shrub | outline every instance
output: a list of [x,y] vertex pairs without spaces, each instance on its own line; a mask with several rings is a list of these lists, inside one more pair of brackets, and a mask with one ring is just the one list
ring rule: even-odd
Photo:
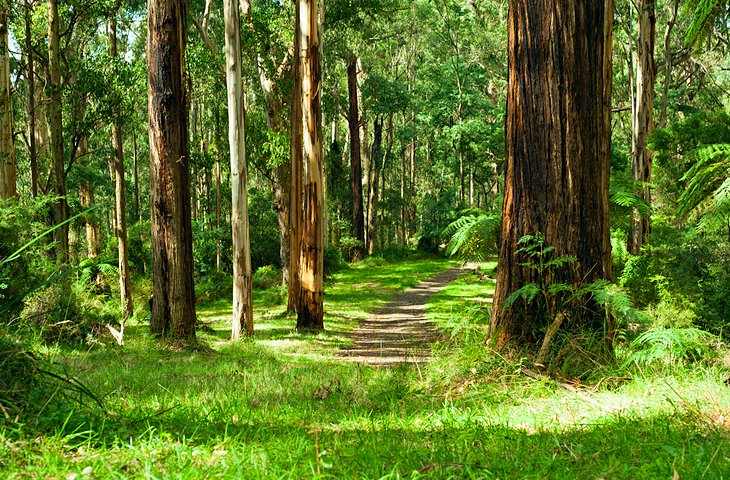
[[254,288],[261,289],[268,289],[272,287],[280,285],[282,281],[282,271],[274,265],[267,265],[257,269],[253,275],[252,283]]
[[331,245],[324,246],[324,276],[328,277],[341,270],[346,266],[346,263],[342,257],[339,251],[336,247]]

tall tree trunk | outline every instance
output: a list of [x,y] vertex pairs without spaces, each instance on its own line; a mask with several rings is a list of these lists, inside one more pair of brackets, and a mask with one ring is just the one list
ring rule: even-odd
[[183,0],[148,0],[147,62],[150,162],[150,187],[153,264],[153,296],[151,330],[154,334],[177,339],[194,340],[196,323],[193,271],[188,122],[184,65],[184,55],[186,43],[185,21],[187,14],[187,2]]
[[0,199],[17,198],[15,151],[13,137],[11,87],[9,60],[9,31],[8,16],[9,5],[0,6]]
[[[634,181],[642,184],[637,187],[636,195],[651,204],[651,192],[647,184],[651,182],[652,164],[652,154],[647,145],[647,137],[654,131],[653,112],[655,73],[654,51],[655,39],[655,26],[656,22],[654,0],[639,0],[637,8],[638,18],[638,38],[636,80],[636,102],[635,115],[633,121],[633,140],[632,173]],[[634,255],[640,255],[642,248],[651,229],[650,216],[641,216],[638,210],[634,208],[631,221],[631,228],[627,241],[627,250]]]
[[254,336],[252,306],[252,282],[248,211],[247,181],[244,118],[245,111],[241,77],[240,14],[238,4],[235,0],[224,0],[225,39],[226,51],[226,81],[228,97],[228,127],[231,170],[232,206],[231,222],[232,226],[233,256],[233,318],[231,340],[237,340],[243,335]]
[[304,187],[303,221],[300,266],[300,288],[297,324],[297,330],[320,330],[324,329],[323,316],[323,255],[324,201],[321,93],[322,84],[321,69],[321,29],[323,12],[319,9],[317,0],[300,0],[299,7],[301,11],[301,39],[304,52],[302,83],[302,97],[304,130],[303,141],[303,156],[306,163],[306,180]]
[[409,153],[409,196],[408,200],[409,218],[409,237],[413,237],[416,231],[415,226],[416,217],[415,194],[416,172],[415,164],[416,158],[416,129],[415,110],[411,115],[411,127],[413,136],[410,144]]
[[671,83],[672,73],[671,42],[671,34],[676,22],[679,4],[679,0],[674,0],[672,8],[671,15],[666,27],[663,39],[664,57],[665,62],[664,67],[664,80],[662,100],[659,124],[662,128],[666,125],[667,119],[667,112],[669,91],[669,87]]
[[[543,282],[534,269],[523,266],[526,259],[518,251],[518,241],[524,236],[542,232],[557,257],[574,256],[576,260],[556,270],[552,280],[577,285],[611,277],[611,261],[608,214],[608,198],[610,147],[611,82],[612,76],[611,51],[613,0],[601,0],[587,4],[578,0],[511,0],[508,24],[508,43],[509,79],[507,100],[505,182],[498,274],[489,335],[499,345],[516,342],[538,346],[552,318],[534,318],[539,306],[536,302],[516,302],[508,309],[503,308],[506,298],[529,282]],[[575,326],[604,336],[605,318],[601,309],[589,303],[588,308],[567,312]]]
[[[59,199],[53,209],[53,222],[57,225],[65,222],[68,217],[68,206],[66,198],[65,168],[62,132],[61,87],[59,28],[58,0],[49,0],[48,9],[48,38],[49,60],[49,101],[48,114],[51,131],[51,146],[53,181],[53,192]],[[54,230],[54,239],[57,243],[57,256],[62,263],[67,263],[69,254],[68,231],[68,223]]]
[[373,254],[377,243],[377,227],[376,229],[379,190],[378,186],[380,173],[382,162],[382,134],[384,118],[378,117],[374,121],[374,139],[373,141],[370,171],[368,211],[367,250],[369,254]]
[[26,79],[28,87],[28,135],[29,157],[31,181],[31,193],[34,198],[38,196],[39,188],[38,167],[36,137],[36,124],[35,61],[35,57],[32,40],[32,18],[31,14],[32,6],[32,0],[25,0],[25,33],[26,37],[25,46],[27,58],[26,67]]
[[216,149],[216,160],[215,164],[216,172],[216,183],[215,187],[216,201],[216,228],[217,232],[216,247],[216,271],[221,272],[221,260],[222,252],[220,235],[221,237],[221,219],[222,215],[221,202],[221,185],[222,181],[221,176],[221,168],[220,157],[222,151],[220,129],[220,114],[217,107],[215,110],[215,134],[214,138]]
[[[134,314],[134,309],[130,283],[130,274],[128,260],[128,245],[126,221],[126,204],[125,175],[122,132],[121,128],[120,111],[116,107],[113,113],[114,117],[112,128],[112,141],[114,152],[115,186],[116,235],[118,242],[118,254],[120,297],[123,319],[130,317]],[[110,57],[118,57],[116,12],[113,12],[109,25],[109,39]],[[124,319],[122,325],[122,334],[123,332]]]
[[357,58],[352,53],[348,61],[348,90],[349,100],[348,123],[350,135],[350,172],[353,197],[353,236],[361,243],[353,249],[353,261],[360,261],[363,257],[365,241],[362,181],[360,126],[358,98],[357,71]]
[[295,0],[295,22],[292,73],[293,86],[292,91],[291,116],[291,139],[290,143],[291,153],[291,178],[289,227],[290,235],[290,250],[289,281],[287,309],[293,311],[299,309],[300,283],[300,257],[303,222],[302,202],[303,188],[302,184],[303,176],[302,168],[303,164],[303,120],[302,97],[302,20],[301,16],[306,0]]
[[[95,215],[85,218],[85,228],[87,248],[87,254],[89,258],[96,258],[101,252],[101,227]],[[80,204],[82,209],[86,210],[94,205],[94,185],[91,181],[83,180],[79,185],[80,199]],[[77,156],[80,160],[88,157],[88,138],[82,137],[79,141]]]
[[140,209],[139,181],[138,158],[138,150],[136,136],[136,132],[133,128],[132,133],[133,155],[134,185],[135,216],[137,222],[140,222],[142,219],[142,215]]

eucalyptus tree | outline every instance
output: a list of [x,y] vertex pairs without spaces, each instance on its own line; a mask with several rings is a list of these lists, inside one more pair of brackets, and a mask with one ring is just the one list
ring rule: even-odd
[[188,121],[184,67],[185,61],[187,1],[183,0],[150,0],[148,4],[147,63],[150,162],[150,189],[153,263],[153,295],[151,329],[154,334],[164,337],[188,340],[194,340],[196,319],[194,300],[193,269],[188,130]]
[[[654,54],[656,27],[655,0],[640,0],[637,5],[638,20],[636,78],[636,91],[632,135],[633,150],[631,166],[633,178],[638,185],[637,196],[648,203],[652,200],[649,185],[651,181],[652,165],[652,154],[648,146],[647,138],[654,130],[653,106],[654,102],[656,69]],[[637,255],[641,253],[641,249],[651,229],[650,216],[646,215],[641,215],[638,209],[634,209],[628,239],[627,250],[631,253]]]
[[[126,213],[125,171],[124,160],[122,130],[119,107],[113,108],[112,142],[114,153],[115,190],[116,235],[118,242],[118,259],[120,294],[120,301],[122,308],[123,319],[133,315],[134,309],[131,287],[128,254],[128,241]],[[118,6],[114,5],[110,14],[108,29],[109,56],[114,60],[118,58],[117,22]],[[123,336],[124,321],[121,328],[121,333]]]
[[58,198],[53,211],[53,220],[56,225],[61,225],[54,232],[54,239],[57,243],[57,256],[62,263],[67,262],[69,257],[69,228],[66,222],[69,215],[68,203],[66,196],[66,178],[63,139],[62,106],[61,62],[60,43],[60,19],[58,7],[58,0],[48,0],[48,92],[48,116],[51,134],[51,145],[53,192]]
[[[565,311],[556,312],[555,318],[540,318],[540,300],[529,297],[506,308],[506,301],[528,283],[560,282],[577,287],[596,280],[611,278],[611,253],[608,212],[611,112],[613,0],[603,0],[587,4],[574,0],[511,0],[509,9],[508,42],[509,86],[507,100],[505,183],[498,275],[489,335],[498,346],[513,343],[544,344],[546,326],[558,328],[566,316],[572,328],[593,332],[610,349],[606,337],[612,330],[604,311],[589,298],[584,305],[565,303]],[[524,237],[542,235],[556,257],[565,259],[549,279],[537,277],[545,271],[524,265],[529,261],[519,242]]]
[[8,3],[4,2],[0,5],[0,200],[17,197],[15,153],[13,137],[13,114],[11,94],[9,39],[8,11],[10,7]]
[[303,173],[303,110],[302,99],[303,91],[302,26],[303,0],[295,0],[293,52],[292,59],[292,86],[290,116],[290,189],[288,226],[289,234],[289,277],[287,307],[289,311],[298,310],[300,306],[301,286],[300,272],[301,268],[301,254],[303,223],[303,209],[302,205],[303,185],[302,177]]
[[303,187],[304,201],[303,206],[299,274],[299,289],[297,313],[297,330],[320,330],[324,328],[323,318],[324,272],[324,211],[322,121],[321,100],[322,86],[321,47],[321,32],[324,10],[318,0],[298,0],[297,9],[300,16],[298,34],[303,54],[302,63],[302,89],[303,159],[306,166]]
[[242,331],[246,336],[253,336],[252,289],[252,280],[249,229],[245,138],[244,116],[245,112],[241,73],[240,14],[237,0],[224,0],[226,79],[228,111],[229,147],[231,166],[232,212],[231,218],[233,239],[233,311],[231,339],[235,340],[240,339]]

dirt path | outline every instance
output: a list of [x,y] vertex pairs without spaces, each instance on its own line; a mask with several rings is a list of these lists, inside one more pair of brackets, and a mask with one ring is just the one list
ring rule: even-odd
[[419,363],[429,360],[429,344],[436,338],[437,331],[434,325],[425,316],[425,305],[429,298],[455,280],[464,270],[460,267],[452,267],[419,284],[415,287],[399,294],[388,304],[370,315],[361,325],[350,334],[353,344],[342,349],[338,354],[342,359],[379,366],[392,366],[403,363]]

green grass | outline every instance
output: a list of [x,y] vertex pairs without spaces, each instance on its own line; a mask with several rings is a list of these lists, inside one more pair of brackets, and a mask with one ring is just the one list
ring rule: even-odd
[[193,351],[160,344],[147,336],[145,325],[130,325],[126,348],[96,348],[89,351],[57,351],[56,358],[105,400],[105,415],[60,411],[43,435],[24,426],[0,432],[0,476],[10,478],[65,478],[91,468],[94,478],[530,478],[644,479],[669,478],[730,479],[730,389],[723,384],[728,370],[702,364],[610,373],[600,384],[583,388],[580,396],[545,381],[536,381],[520,374],[521,359],[489,354],[483,344],[488,304],[493,284],[467,275],[433,298],[426,311],[444,330],[432,364],[418,368],[379,369],[336,361],[333,354],[356,323],[399,291],[448,266],[448,262],[433,260],[379,265],[363,265],[340,272],[326,288],[326,333],[303,336],[293,331],[294,320],[276,300],[256,292],[256,340],[228,343],[228,303],[210,303],[198,313],[213,330],[200,335],[202,343],[210,347]]

